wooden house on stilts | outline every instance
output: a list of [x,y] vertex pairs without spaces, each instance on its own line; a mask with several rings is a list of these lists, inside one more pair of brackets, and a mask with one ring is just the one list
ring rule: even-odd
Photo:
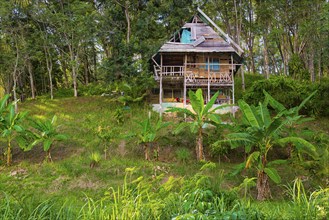
[[220,94],[217,100],[217,104],[227,103],[234,104],[234,76],[241,65],[243,50],[206,15],[202,10],[198,9],[197,13],[193,17],[190,22],[185,24],[181,29],[177,31],[168,42],[164,43],[157,53],[152,58],[154,65],[154,77],[158,83],[159,99],[159,110],[165,110],[168,106],[186,107],[189,102],[187,95],[187,91],[202,88],[205,100],[208,101],[215,92],[220,91]]

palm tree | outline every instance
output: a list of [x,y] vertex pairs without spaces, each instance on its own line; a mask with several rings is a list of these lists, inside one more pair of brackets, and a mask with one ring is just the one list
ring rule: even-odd
[[183,113],[192,119],[192,122],[183,122],[177,127],[176,132],[180,132],[184,127],[189,127],[191,132],[197,134],[196,145],[196,153],[198,161],[204,160],[203,143],[203,129],[206,124],[210,124],[219,125],[221,122],[220,116],[214,112],[218,109],[224,107],[224,105],[216,108],[212,108],[220,92],[215,93],[207,104],[205,106],[203,96],[201,88],[194,92],[190,90],[189,93],[190,103],[192,107],[193,111],[191,111],[185,108],[170,107],[166,112],[174,112]]
[[40,120],[36,120],[32,121],[32,127],[36,129],[37,133],[34,133],[35,137],[35,142],[34,140],[33,145],[35,145],[39,143],[43,143],[43,148],[46,153],[47,151],[46,157],[46,161],[52,161],[51,152],[52,147],[54,142],[57,141],[61,141],[67,139],[67,135],[59,133],[58,130],[59,126],[55,125],[57,120],[57,116],[55,114],[51,120],[46,120],[42,121]]
[[[243,131],[238,133],[232,133],[227,135],[227,139],[218,141],[214,144],[217,145],[224,142],[229,142],[233,148],[244,146],[247,153],[251,152],[251,148],[254,147],[254,151],[248,156],[246,160],[240,168],[244,169],[253,168],[257,170],[257,192],[258,190],[257,199],[260,200],[264,200],[270,196],[269,179],[270,179],[276,183],[281,183],[281,178],[274,166],[285,163],[287,160],[278,160],[268,161],[268,154],[274,146],[286,146],[287,143],[291,143],[296,146],[302,146],[306,153],[310,154],[311,156],[316,157],[316,149],[312,144],[301,138],[292,136],[282,137],[282,131],[291,120],[286,118],[282,111],[272,117],[267,106],[268,101],[267,99],[265,104],[259,103],[258,107],[251,106],[241,99],[238,103],[243,114],[242,119],[244,127]],[[271,102],[273,103],[274,98]]]

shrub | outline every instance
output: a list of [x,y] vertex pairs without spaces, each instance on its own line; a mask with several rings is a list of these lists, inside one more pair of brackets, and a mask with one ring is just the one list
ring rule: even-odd
[[89,83],[91,84],[80,86],[78,89],[79,95],[84,96],[102,95],[104,93],[109,93],[110,90],[109,90],[108,86],[105,85],[101,83]]
[[307,84],[309,85],[310,91],[318,90],[318,92],[315,96],[312,103],[311,109],[314,114],[321,116],[329,116],[329,98],[328,100],[329,94],[329,78],[323,78],[320,83]]
[[[250,88],[253,84],[255,82],[260,80],[264,80],[264,76],[260,74],[245,74],[245,88]],[[235,100],[238,100],[242,98],[244,94],[244,92],[242,89],[242,79],[240,76],[236,76],[234,80],[235,88]]]
[[98,152],[93,152],[90,156],[91,164],[90,162],[90,167],[92,168],[98,166],[101,160],[101,154]]
[[186,148],[180,148],[176,150],[176,154],[177,158],[180,162],[185,163],[187,162],[191,155],[191,152]]
[[284,104],[286,108],[291,108],[298,105],[300,103],[315,90],[318,90],[318,93],[306,104],[304,109],[300,112],[303,114],[322,116],[329,116],[329,100],[325,97],[329,96],[329,79],[324,79],[319,83],[317,82],[312,84],[308,81],[298,81],[291,78],[279,76],[274,76],[267,80],[261,80],[257,81],[249,88],[247,90],[243,98],[247,102],[255,105],[264,99],[263,89],[273,96],[279,102]]

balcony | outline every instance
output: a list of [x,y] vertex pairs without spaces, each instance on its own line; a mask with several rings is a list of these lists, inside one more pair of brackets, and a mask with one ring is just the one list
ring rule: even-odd
[[233,84],[233,73],[234,65],[228,64],[223,64],[219,65],[217,64],[216,68],[212,67],[212,66],[205,63],[193,64],[190,63],[185,66],[154,66],[155,78],[157,80],[159,80],[161,75],[164,79],[168,78],[175,79],[179,80],[184,78],[185,73],[186,86],[207,86],[209,82],[211,86],[229,86]]

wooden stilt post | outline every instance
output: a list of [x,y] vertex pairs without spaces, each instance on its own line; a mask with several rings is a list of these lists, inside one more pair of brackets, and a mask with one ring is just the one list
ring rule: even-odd
[[232,113],[235,118],[235,114],[234,107],[233,105],[235,104],[235,97],[234,93],[235,93],[234,76],[234,63],[233,56],[231,53],[231,63],[232,67],[231,65],[232,71],[232,108],[231,106],[232,110]]
[[163,62],[163,58],[161,53],[160,57],[161,55],[160,66],[160,86],[159,90],[160,88],[159,95],[159,103],[162,109],[162,99],[163,95],[162,80],[162,71],[163,67],[162,69]]
[[184,63],[184,87],[183,102],[183,107],[186,108],[186,91],[187,93],[186,88],[186,82],[187,66],[187,54],[185,54]]
[[210,100],[210,62],[209,53],[207,57],[208,69],[207,67],[208,75],[208,83],[207,87],[208,85],[207,90],[207,96],[208,94],[207,102],[211,101]]

